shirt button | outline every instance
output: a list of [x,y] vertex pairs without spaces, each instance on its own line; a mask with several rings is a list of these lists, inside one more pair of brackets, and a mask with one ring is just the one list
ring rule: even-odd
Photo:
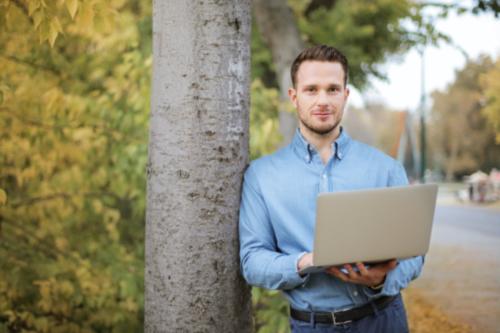
[[353,294],[354,296],[358,296],[358,292],[356,291],[354,291]]
[[323,178],[325,178],[326,180],[327,176],[326,174],[325,174],[323,174]]

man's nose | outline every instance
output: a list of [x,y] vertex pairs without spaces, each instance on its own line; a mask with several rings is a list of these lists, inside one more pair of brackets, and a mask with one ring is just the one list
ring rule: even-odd
[[318,94],[317,103],[319,105],[328,105],[328,93],[327,95],[326,91],[320,90]]

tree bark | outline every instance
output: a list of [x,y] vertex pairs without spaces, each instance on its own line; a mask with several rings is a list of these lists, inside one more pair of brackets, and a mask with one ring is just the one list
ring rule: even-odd
[[[291,10],[288,6],[286,0],[253,0],[253,8],[257,25],[262,35],[265,42],[271,50],[273,60],[277,73],[277,80],[280,87],[280,98],[282,102],[288,101],[288,89],[292,84],[290,76],[290,68],[293,61],[298,54],[304,47],[303,43],[298,30],[296,20]],[[280,131],[283,137],[283,142],[286,144],[290,142],[295,132],[297,125],[295,114],[285,111],[283,107],[279,112],[280,127]]]
[[248,161],[249,87],[250,65],[250,0],[163,1],[155,0],[153,4],[153,83],[151,105],[146,224],[145,332],[248,332],[252,331],[250,290],[239,273],[239,250],[237,226],[242,176]]

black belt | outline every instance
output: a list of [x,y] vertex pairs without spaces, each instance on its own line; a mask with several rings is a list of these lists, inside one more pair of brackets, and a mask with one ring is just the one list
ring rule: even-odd
[[348,310],[335,312],[312,312],[297,310],[290,307],[290,316],[294,319],[307,322],[311,322],[311,315],[314,315],[314,322],[319,323],[332,324],[336,325],[345,324],[361,319],[366,316],[374,314],[374,307],[380,311],[389,305],[397,296],[382,296],[372,301],[372,304],[368,303],[360,307],[354,308]]

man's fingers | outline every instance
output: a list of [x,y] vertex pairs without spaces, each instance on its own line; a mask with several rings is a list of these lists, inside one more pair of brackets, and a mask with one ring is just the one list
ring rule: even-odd
[[331,267],[327,269],[327,272],[332,275],[345,282],[348,281],[348,278],[346,274],[342,272],[336,267]]
[[352,279],[355,279],[357,277],[357,273],[355,272],[350,264],[345,264],[344,267],[347,271],[348,272],[348,276]]
[[343,264],[344,271],[339,267],[334,266],[330,267],[325,271],[330,274],[344,282],[357,283],[368,285],[373,285],[386,275],[388,271],[394,269],[397,265],[397,260],[391,260],[386,262],[374,265],[368,269],[364,264],[360,262],[356,263],[357,270],[356,272],[350,264]]
[[365,276],[369,274],[368,270],[364,264],[360,262],[356,263],[356,265],[359,271],[362,276]]

